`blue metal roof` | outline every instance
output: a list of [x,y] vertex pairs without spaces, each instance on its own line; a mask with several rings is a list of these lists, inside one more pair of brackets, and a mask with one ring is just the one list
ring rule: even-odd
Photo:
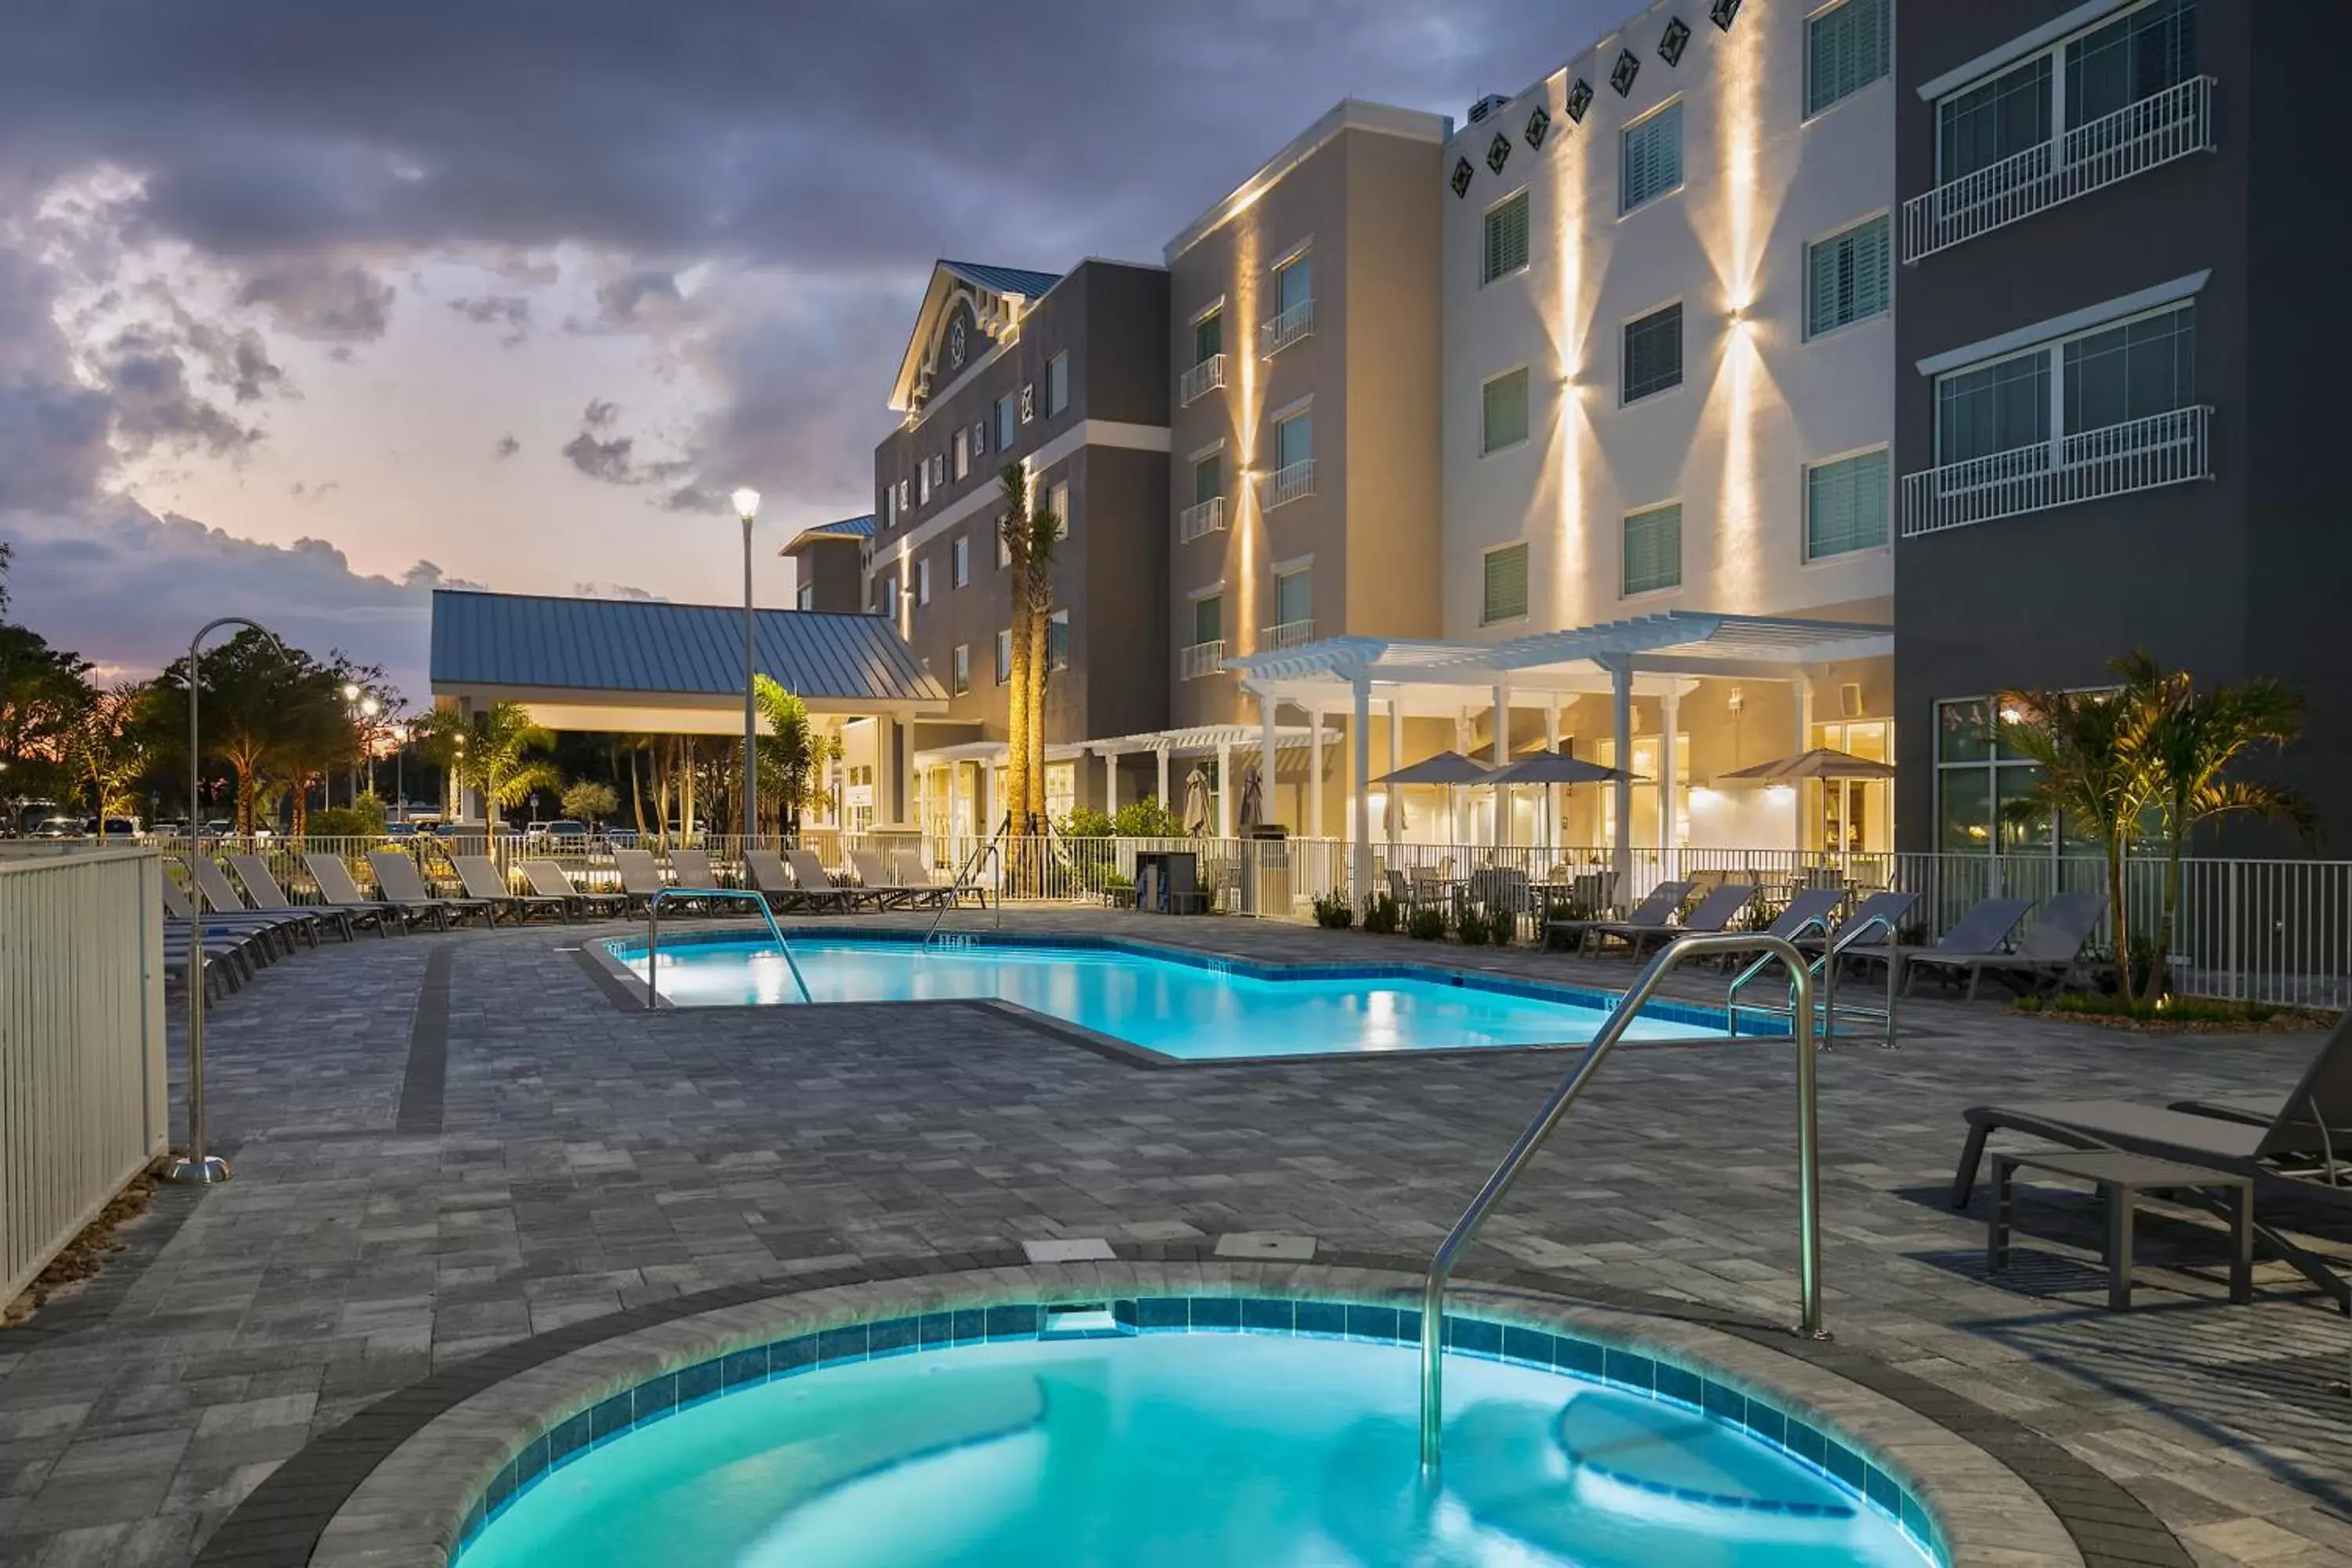
[[829,540],[866,540],[876,535],[876,517],[870,514],[811,526],[802,531],[786,544],[782,553],[793,554],[805,543]]
[[[438,590],[433,594],[430,682],[436,692],[461,688],[500,687],[690,695],[733,693],[742,690],[741,610],[721,606]],[[756,617],[756,664],[787,689],[812,701],[947,701],[945,691],[885,618],[862,615],[761,609]]]
[[1041,297],[1060,280],[1061,274],[943,259],[938,264],[979,287],[994,292],[1018,294],[1032,300]]

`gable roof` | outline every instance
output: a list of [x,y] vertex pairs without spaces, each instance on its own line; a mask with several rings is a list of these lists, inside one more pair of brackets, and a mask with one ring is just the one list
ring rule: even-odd
[[975,286],[996,293],[1017,294],[1031,300],[1041,297],[1060,280],[1061,274],[1028,269],[942,259],[938,265]]
[[876,519],[873,513],[811,526],[803,530],[785,545],[780,553],[790,556],[798,554],[804,547],[827,542],[856,542],[872,539],[876,532]]
[[[742,687],[742,613],[740,607],[436,590],[432,599],[430,682],[436,695],[486,687],[697,696],[740,693]],[[863,615],[761,609],[755,617],[755,662],[761,670],[811,702],[946,702],[946,692],[885,618]]]
[[943,317],[960,289],[970,289],[978,296],[983,331],[993,338],[999,320],[1015,324],[1024,310],[1055,286],[1063,275],[1029,269],[941,259],[936,263],[894,382],[888,405],[894,412],[906,412],[915,407],[918,385]]

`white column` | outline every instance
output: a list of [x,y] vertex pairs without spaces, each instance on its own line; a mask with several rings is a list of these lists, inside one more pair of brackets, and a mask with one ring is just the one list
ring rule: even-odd
[[1307,828],[1310,837],[1319,839],[1324,837],[1324,766],[1321,710],[1319,706],[1309,709],[1309,798],[1307,811]]
[[1359,908],[1370,898],[1372,888],[1372,843],[1369,800],[1370,743],[1370,681],[1360,677],[1351,681],[1353,770],[1353,848],[1351,867],[1351,893]]
[[[1803,670],[1790,684],[1793,721],[1792,755],[1799,754],[1812,747],[1812,691],[1810,670]],[[1801,779],[1795,783],[1792,821],[1792,848],[1803,850],[1807,830],[1808,784]],[[1818,786],[1823,791],[1831,786],[1824,781]]]
[[1633,677],[1630,664],[1621,661],[1611,664],[1614,764],[1619,775],[1612,784],[1615,829],[1612,863],[1617,878],[1619,900],[1632,902],[1633,871],[1632,840],[1630,828],[1632,793]]
[[1659,815],[1662,862],[1669,877],[1675,875],[1679,860],[1676,802],[1682,763],[1676,744],[1680,681],[1670,680],[1661,700],[1662,727],[1660,744],[1660,801]]
[[1119,753],[1108,751],[1102,753],[1105,766],[1106,794],[1106,815],[1114,815],[1118,809],[1118,795]]
[[[1388,705],[1388,773],[1393,773],[1402,767],[1402,712],[1400,700],[1392,695]],[[1391,784],[1386,786],[1391,808],[1385,814],[1388,822],[1386,836],[1391,850],[1391,866],[1395,866],[1395,852],[1400,837],[1398,824],[1402,815],[1397,791],[1402,786]]]
[[1173,813],[1173,806],[1170,795],[1170,749],[1167,742],[1163,742],[1155,746],[1157,799],[1163,812]]
[[[1450,816],[1449,836],[1453,844],[1467,846],[1472,837],[1466,826],[1467,806],[1458,787],[1449,787],[1447,791]],[[1469,709],[1465,706],[1457,711],[1454,750],[1465,757],[1470,751],[1471,721]],[[1466,866],[1457,867],[1454,874],[1461,875],[1466,870]]]
[[1260,745],[1260,773],[1262,798],[1262,823],[1273,820],[1276,814],[1277,746],[1276,723],[1277,700],[1270,695],[1261,694],[1259,699],[1261,724]]
[[1233,837],[1233,805],[1234,796],[1232,758],[1232,749],[1229,742],[1221,740],[1218,746],[1217,837],[1227,840]]
[[[1558,784],[1545,785],[1545,816],[1548,853],[1554,858],[1559,854],[1561,837],[1559,826],[1560,791]],[[1557,753],[1560,745],[1559,722],[1560,701],[1555,691],[1547,699],[1545,744],[1547,752]]]
[[[1507,680],[1497,680],[1493,689],[1493,733],[1490,750],[1493,767],[1499,769],[1509,764],[1510,691]],[[1494,824],[1493,843],[1497,847],[1507,847],[1512,841],[1507,785],[1494,785]]]

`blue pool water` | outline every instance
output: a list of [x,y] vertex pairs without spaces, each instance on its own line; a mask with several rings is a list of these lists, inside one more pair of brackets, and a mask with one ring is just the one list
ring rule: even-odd
[[[1161,1055],[1186,1060],[1580,1043],[1591,1039],[1615,998],[1601,993],[1448,983],[1444,972],[1370,967],[1301,972],[1203,961],[1107,945],[983,942],[928,948],[903,941],[794,935],[791,945],[815,1003],[998,998]],[[657,973],[660,994],[674,1005],[799,1005],[799,992],[772,942],[746,941],[665,943]],[[1721,1013],[1655,1004],[1628,1031],[1631,1040],[1724,1036]],[[642,942],[614,942],[609,951],[642,982],[646,971]]]
[[1449,1354],[1444,1486],[1425,1492],[1416,1475],[1416,1352],[1403,1344],[1196,1331],[990,1342],[827,1366],[745,1385],[614,1436],[523,1485],[463,1548],[458,1568],[1192,1568],[1227,1564],[1270,1568],[1926,1568],[1933,1560],[1881,1507],[1736,1423],[1681,1404],[1549,1369]]

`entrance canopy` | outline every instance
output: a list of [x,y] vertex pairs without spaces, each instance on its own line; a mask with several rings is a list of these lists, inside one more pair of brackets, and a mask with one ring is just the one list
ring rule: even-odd
[[[714,734],[741,733],[743,681],[742,611],[738,607],[439,590],[433,595],[430,681],[433,696],[478,711],[501,700],[523,703],[541,725],[559,731]],[[755,614],[754,666],[803,700],[813,714],[905,719],[945,712],[948,696],[885,618],[863,615],[761,609]]]

